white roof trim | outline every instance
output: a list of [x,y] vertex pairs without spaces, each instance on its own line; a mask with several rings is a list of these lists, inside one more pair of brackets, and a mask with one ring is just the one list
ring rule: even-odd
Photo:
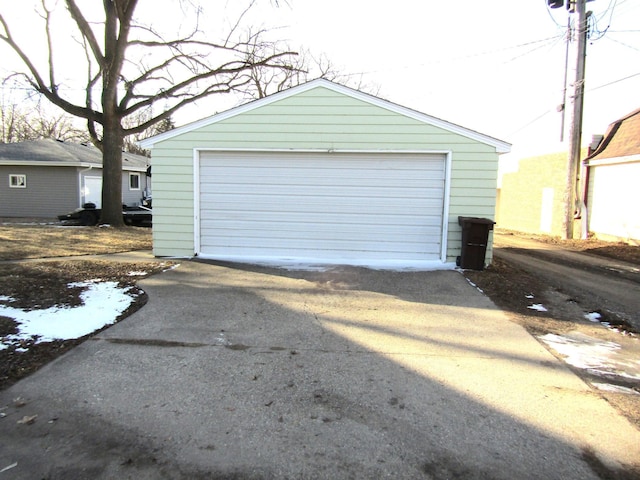
[[586,165],[589,166],[597,166],[617,164],[640,162],[640,154],[635,154],[627,156],[619,157],[615,157],[600,159],[587,160]]
[[0,165],[5,166],[31,166],[44,167],[64,167],[87,168],[89,167],[94,168],[101,169],[104,167],[100,164],[85,162],[76,162],[78,163],[59,161],[49,161],[27,160],[0,160]]
[[[18,167],[22,166],[45,167],[59,167],[80,168],[103,169],[103,165],[85,162],[74,163],[70,162],[48,161],[26,160],[18,160],[14,161],[8,160],[0,160],[0,166],[14,166]],[[126,172],[146,172],[148,167],[127,165],[123,163],[122,170]]]
[[512,149],[510,144],[500,140],[440,119],[393,103],[360,91],[349,88],[324,79],[316,79],[269,96],[183,126],[137,142],[142,148],[151,149],[157,143],[174,137],[227,119],[258,108],[318,87],[322,87],[414,119],[491,146],[495,147],[498,153],[508,153]]

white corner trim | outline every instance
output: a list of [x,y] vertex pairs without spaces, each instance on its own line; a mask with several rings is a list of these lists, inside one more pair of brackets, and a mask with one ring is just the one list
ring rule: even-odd
[[193,176],[194,208],[193,215],[194,237],[194,253],[196,257],[200,254],[201,246],[201,242],[200,207],[200,152],[198,149],[194,149],[193,154]]
[[498,153],[509,153],[512,145],[501,140],[417,111],[351,88],[320,78],[245,104],[215,115],[199,120],[138,142],[142,148],[152,149],[155,144],[174,137],[221,121],[319,87],[325,88],[416,120],[494,147]]
[[442,218],[441,261],[445,264],[447,259],[448,243],[449,215],[451,180],[452,158],[452,152],[446,152],[445,163],[445,182],[443,196],[443,213]]

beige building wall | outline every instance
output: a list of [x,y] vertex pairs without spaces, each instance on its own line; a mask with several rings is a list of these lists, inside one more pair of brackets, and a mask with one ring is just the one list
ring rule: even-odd
[[530,233],[539,233],[557,236],[562,235],[563,211],[563,198],[566,181],[567,153],[562,152],[523,159],[519,161],[519,166],[517,172],[503,174],[497,209],[497,227],[512,230]]

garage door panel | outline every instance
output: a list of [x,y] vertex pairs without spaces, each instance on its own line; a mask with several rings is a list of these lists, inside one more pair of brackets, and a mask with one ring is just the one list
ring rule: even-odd
[[[215,192],[206,193],[220,197],[228,195],[237,195],[243,197],[247,195],[279,195],[285,197],[307,197],[327,199],[338,197],[393,198],[427,198],[431,197],[442,198],[435,192],[442,183],[442,179],[437,181],[422,182],[422,185],[412,185],[413,182],[400,183],[396,186],[387,185],[383,186],[367,185],[352,186],[342,185],[294,185],[290,186],[280,185],[249,184],[241,185],[227,185],[215,183],[209,183],[211,188],[215,188]],[[372,188],[375,188],[375,196],[372,196]]]
[[[202,233],[211,237],[225,238],[231,231],[242,232],[242,236],[257,236],[263,238],[267,232],[269,238],[288,238],[292,237],[301,238],[312,236],[319,239],[336,238],[360,238],[364,241],[370,241],[371,229],[368,223],[322,223],[282,221],[277,222],[267,221],[255,221],[251,226],[245,222],[229,219],[216,222],[203,222],[201,227]],[[438,236],[441,232],[437,227],[417,226],[408,223],[404,225],[381,226],[379,231],[381,239],[399,241],[412,238],[423,239],[427,236]]]
[[[202,208],[202,212],[208,212],[202,218],[208,218],[213,215],[236,216],[250,220],[255,218],[260,214],[297,214],[317,216],[317,221],[321,221],[334,213],[346,216],[354,215],[358,217],[370,215],[378,216],[389,215],[400,217],[415,215],[441,215],[441,199],[431,198],[416,202],[407,201],[407,198],[375,199],[367,198],[339,197],[327,198],[322,201],[318,199],[303,197],[292,197],[260,196],[248,195],[243,198],[239,196],[228,196],[223,200],[215,196],[202,196],[206,205],[215,205],[215,207]],[[282,210],[287,207],[286,211]]]
[[341,155],[263,154],[203,154],[200,160],[199,180],[200,190],[200,254],[216,257],[255,258],[302,258],[335,261],[368,260],[438,260],[441,253],[445,164],[443,155]]
[[[328,225],[328,228],[338,228],[342,225],[362,225],[371,231],[372,225],[375,225],[375,231],[380,233],[381,229],[400,228],[416,228],[421,229],[430,226],[441,231],[440,226],[435,224],[441,220],[441,215],[437,210],[420,212],[407,212],[402,215],[379,212],[374,213],[348,214],[341,212],[332,212],[311,214],[307,212],[280,212],[275,209],[271,211],[264,210],[257,212],[230,212],[202,211],[201,227],[222,228],[229,222],[243,225],[245,229],[261,228],[263,225],[270,224],[277,226],[281,224],[294,224],[302,228],[311,225]],[[209,220],[215,217],[215,221]]]
[[[206,182],[220,180],[220,184],[243,183],[248,180],[253,182],[278,185],[306,183],[315,185],[324,183],[330,185],[339,182],[354,183],[348,179],[355,179],[357,184],[371,182],[379,185],[379,180],[391,181],[395,178],[428,180],[434,178],[444,178],[444,173],[441,163],[441,155],[430,158],[415,158],[410,161],[404,160],[399,160],[393,165],[382,161],[377,169],[376,162],[369,159],[366,170],[362,170],[363,160],[347,161],[340,157],[315,157],[311,154],[308,158],[302,158],[296,161],[285,161],[269,160],[256,163],[239,156],[237,161],[243,163],[225,162],[216,162],[215,166],[208,163],[209,159],[203,156],[201,167],[201,179]],[[311,167],[304,163],[319,162],[326,162],[327,166]]]
[[[421,247],[423,242],[390,242],[386,244],[378,242],[364,243],[346,240],[326,240],[320,245],[313,239],[298,239],[295,249],[275,244],[270,245],[260,238],[242,237],[233,242],[211,244],[225,253],[220,254],[221,259],[229,256],[238,257],[266,257],[265,248],[270,252],[269,258],[284,258],[319,259],[328,258],[332,260],[341,259],[345,260],[360,259],[399,259],[406,260],[415,259],[415,250]],[[438,250],[434,248],[428,252],[432,255],[438,255]],[[384,254],[381,253],[381,248],[384,248]]]
[[331,197],[360,197],[371,198],[371,189],[376,188],[376,198],[415,198],[425,195],[429,195],[429,190],[436,188],[442,181],[424,185],[416,186],[405,185],[401,181],[395,186],[374,186],[376,185],[366,186],[308,185],[279,186],[277,189],[272,186],[251,184],[241,185],[226,185],[210,184],[217,188],[216,195],[238,195],[245,196],[248,191],[253,195],[299,197],[320,197],[324,198]]
[[[223,153],[224,158],[217,152],[204,152],[200,155],[202,161],[214,160],[218,166],[224,169],[231,168],[239,171],[254,172],[260,169],[267,171],[272,171],[276,168],[291,169],[292,167],[297,171],[310,173],[315,172],[350,170],[361,170],[363,156],[367,157],[367,173],[390,170],[388,158],[395,156],[393,170],[398,172],[405,171],[416,171],[416,165],[420,163],[420,170],[431,170],[436,171],[440,169],[438,162],[443,156],[438,154],[401,154],[402,158],[397,155],[380,153],[362,154],[290,153],[279,154],[258,152],[234,153]],[[425,161],[433,161],[425,164]]]
[[253,171],[246,169],[236,169],[225,167],[229,170],[222,174],[219,169],[213,170],[205,169],[201,170],[201,182],[208,184],[217,184],[226,188],[232,189],[236,186],[254,185],[277,190],[294,186],[322,186],[342,188],[347,187],[385,186],[389,188],[398,187],[405,187],[422,188],[429,185],[435,186],[444,179],[444,172],[440,169],[436,171],[432,170],[400,171],[387,169],[378,171],[374,176],[372,172],[363,172],[356,169],[334,170],[328,170],[315,174],[310,174],[305,171],[291,171],[287,168],[257,169]]

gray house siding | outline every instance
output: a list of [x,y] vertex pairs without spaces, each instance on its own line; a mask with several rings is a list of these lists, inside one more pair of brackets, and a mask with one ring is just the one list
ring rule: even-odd
[[[103,172],[101,152],[96,148],[88,145],[44,139],[0,145],[0,217],[55,217],[82,206],[84,203],[93,202],[100,205]],[[150,160],[145,157],[129,153],[123,153],[122,178],[122,203],[135,205],[140,204],[145,192],[150,192],[150,177],[145,176]],[[139,180],[137,188],[131,188],[130,174],[136,175]],[[11,184],[12,175],[20,175],[14,178],[14,183],[19,182],[26,176],[25,186]]]
[[[122,187],[123,203],[129,205],[136,204],[141,204],[141,201],[145,193],[145,191],[150,190],[150,177],[147,177],[145,172],[130,172],[124,171],[122,178]],[[139,189],[135,190],[131,188],[130,181],[130,175],[139,175]]]
[[[53,217],[78,207],[79,202],[78,193],[78,177],[76,168],[70,167],[4,166],[0,166],[0,217],[27,217],[31,216],[44,217]],[[10,188],[10,175],[26,175],[26,188]]]

